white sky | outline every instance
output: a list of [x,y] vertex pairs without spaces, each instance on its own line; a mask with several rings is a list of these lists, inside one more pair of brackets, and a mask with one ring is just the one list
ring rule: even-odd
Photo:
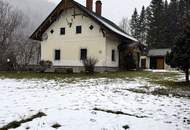
[[[105,17],[117,23],[119,23],[119,21],[123,18],[121,17],[126,17],[131,18],[131,16],[134,10],[134,8],[137,8],[140,13],[140,11],[143,5],[148,6],[151,0],[101,0],[103,4],[103,12],[102,12],[104,17]],[[86,5],[86,0],[74,0],[84,5]],[[53,2],[57,4],[62,0],[47,0]],[[94,10],[95,8],[95,4],[94,5]],[[95,0],[94,0],[94,2],[97,1]]]

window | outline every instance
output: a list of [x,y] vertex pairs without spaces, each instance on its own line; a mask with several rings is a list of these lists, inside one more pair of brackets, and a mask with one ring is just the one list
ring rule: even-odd
[[90,25],[89,29],[92,30],[93,30],[94,26],[92,25]]
[[52,35],[54,32],[53,28],[50,32],[51,32]]
[[60,33],[61,35],[65,35],[65,28],[60,28]]
[[87,59],[87,49],[81,49],[80,54],[80,59],[83,60]]
[[76,26],[76,34],[78,34],[82,33],[82,27],[80,26]]
[[59,50],[55,50],[55,55],[54,59],[56,60],[60,60],[61,57],[60,53],[61,55],[61,51]]
[[117,60],[115,58],[115,50],[112,50],[112,61],[113,61]]

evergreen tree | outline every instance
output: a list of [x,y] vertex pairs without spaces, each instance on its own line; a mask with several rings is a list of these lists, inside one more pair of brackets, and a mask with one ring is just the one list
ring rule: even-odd
[[186,75],[186,81],[189,82],[189,76],[190,60],[190,24],[188,23],[184,29],[183,27],[183,30],[178,36],[175,41],[175,45],[172,50],[171,53],[169,53],[167,54],[166,63],[172,66],[172,67],[176,67],[184,71]]
[[167,1],[169,0],[162,1],[164,0],[152,0],[149,6],[148,6],[145,11],[144,7],[143,7],[139,17],[137,10],[135,9],[133,16],[132,14],[131,25],[130,23],[131,28],[131,32],[132,36],[133,36],[143,43],[146,43],[149,47],[150,48],[172,48],[175,42],[174,40],[176,36],[177,35],[181,32],[183,31],[185,21],[190,21],[190,0],[170,0],[170,2]]
[[163,26],[162,24],[163,28],[162,43],[160,43],[161,48],[171,48],[169,47],[171,44],[170,45],[167,43],[171,43],[169,36],[170,38],[170,26],[169,28],[170,23],[169,14],[170,16],[168,9],[169,11],[169,5],[167,0],[165,0],[164,4],[163,13],[163,22],[162,20]]
[[146,32],[147,34],[146,29],[146,13],[145,8],[143,5],[139,19],[139,28],[138,26],[139,32],[139,39],[141,43],[145,44],[146,40]]
[[169,31],[169,35],[167,35],[168,43],[167,42],[168,47],[172,47],[173,43],[174,45],[174,40],[176,36],[179,32],[179,28],[178,23],[179,25],[178,20],[178,1],[176,0],[171,0],[171,1],[168,8],[168,14],[169,12],[168,18],[169,22],[168,27],[167,25]]
[[150,27],[151,29],[150,25],[152,16],[152,13],[150,7],[147,7],[145,13],[146,11],[145,16],[145,20],[146,24],[145,28],[146,28],[146,43],[148,46],[149,47],[152,45],[148,42],[147,41],[150,41],[151,39],[151,35],[149,34],[150,32]]
[[148,32],[148,37],[147,42],[150,46],[152,48],[160,48],[162,47],[160,43],[163,43],[163,34],[164,36],[163,31],[164,33],[163,24],[164,19],[163,17],[164,11],[163,13],[164,5],[164,4],[162,0],[152,0],[152,1],[150,5],[151,14],[150,19],[150,24],[149,26],[150,28]]
[[131,31],[131,35],[139,40],[140,35],[139,30],[139,17],[136,7],[135,10],[132,16],[132,18],[130,24]]

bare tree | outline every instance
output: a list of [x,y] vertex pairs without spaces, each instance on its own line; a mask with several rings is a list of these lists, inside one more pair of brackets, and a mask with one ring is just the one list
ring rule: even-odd
[[7,59],[9,59],[12,67],[16,66],[25,66],[31,64],[37,64],[40,50],[40,44],[37,42],[28,39],[28,35],[27,31],[29,27],[30,21],[30,19],[24,15],[21,11],[15,9],[7,3],[3,1],[0,1],[0,18],[1,16],[0,23],[0,64],[7,64]]
[[17,28],[21,25],[22,21],[22,15],[20,15],[20,13],[12,8],[11,7],[8,3],[1,1],[0,2],[0,55],[1,55],[0,59],[0,63],[1,63],[5,62],[6,59],[4,58],[7,56],[5,56],[11,43],[13,36]]
[[129,19],[126,17],[127,18],[123,17],[119,24],[119,27],[124,31],[129,34],[130,34],[130,27],[129,23],[130,23]]

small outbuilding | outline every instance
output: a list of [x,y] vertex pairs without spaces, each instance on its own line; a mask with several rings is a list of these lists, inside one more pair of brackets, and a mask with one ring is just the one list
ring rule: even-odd
[[171,52],[171,49],[150,49],[148,52],[147,56],[141,56],[140,65],[141,68],[144,69],[168,69],[171,67],[167,65],[165,61],[165,60],[167,53],[167,52]]

